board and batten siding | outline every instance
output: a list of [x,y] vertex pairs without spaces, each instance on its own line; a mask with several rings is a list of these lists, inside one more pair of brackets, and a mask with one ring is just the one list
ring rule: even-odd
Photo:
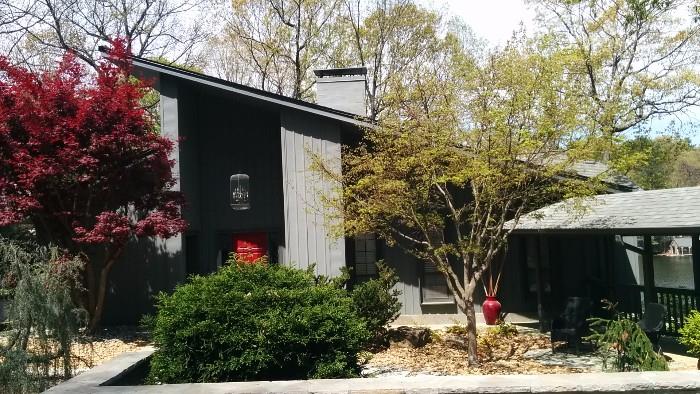
[[[189,95],[197,101],[190,106],[194,112],[197,137],[195,148],[200,152],[195,171],[200,199],[198,214],[200,218],[198,228],[192,228],[192,234],[198,236],[199,250],[199,273],[209,273],[214,271],[227,259],[227,255],[232,249],[232,235],[238,233],[263,232],[269,235],[271,248],[279,242],[283,229],[280,145],[277,113],[224,95],[219,95],[209,89],[193,88]],[[250,176],[250,209],[238,211],[231,209],[229,193],[229,177],[237,173],[244,173]]]
[[312,160],[312,152],[323,157],[327,164],[339,170],[341,163],[341,128],[337,122],[293,110],[282,110],[280,114],[284,212],[284,244],[280,248],[279,255],[280,263],[295,267],[304,268],[316,263],[316,274],[332,276],[339,275],[341,267],[346,265],[344,239],[329,235],[328,220],[322,201],[322,195],[332,192],[333,188],[329,182],[321,178],[311,170]]
[[[153,313],[153,298],[159,291],[169,291],[185,279],[185,257],[183,251],[183,235],[177,235],[167,239],[156,237],[144,237],[128,243],[123,256],[114,266],[109,277],[103,324],[137,324],[144,313]],[[175,143],[175,147],[169,156],[175,163],[172,171],[177,181],[172,190],[180,191],[182,186],[180,179],[182,165],[178,141],[180,134],[180,92],[177,82],[168,78],[161,78],[159,82],[161,127],[163,135]]]

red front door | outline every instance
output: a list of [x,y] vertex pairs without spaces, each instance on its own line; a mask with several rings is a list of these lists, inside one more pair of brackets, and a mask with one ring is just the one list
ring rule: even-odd
[[257,232],[253,233],[241,233],[233,235],[233,251],[237,254],[240,261],[251,263],[256,261],[268,254],[268,237],[267,233],[261,232]]

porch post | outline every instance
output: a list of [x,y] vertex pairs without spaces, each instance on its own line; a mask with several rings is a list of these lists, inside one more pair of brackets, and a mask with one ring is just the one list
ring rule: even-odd
[[544,290],[542,266],[542,259],[548,259],[549,257],[547,239],[540,235],[534,243],[536,252],[535,253],[536,282],[537,302],[539,326],[540,332],[546,332],[548,328],[545,324],[545,314],[543,302],[544,302]]
[[700,234],[692,234],[692,257],[694,284],[695,293],[696,301],[695,305],[700,304],[700,238],[699,240]]
[[644,246],[643,261],[645,305],[651,302],[653,303],[657,302],[657,296],[655,288],[654,278],[653,255],[653,251],[651,243],[651,235],[644,235]]

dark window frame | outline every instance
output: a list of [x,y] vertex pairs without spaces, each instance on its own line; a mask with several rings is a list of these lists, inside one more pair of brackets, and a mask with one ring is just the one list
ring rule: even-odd
[[[352,237],[346,238],[346,259],[348,262],[348,267],[351,268],[351,274],[350,287],[368,280],[377,278],[379,273],[375,264],[383,258],[382,252],[383,244],[376,236],[376,234],[368,234],[373,237],[374,245],[374,272],[367,274],[358,274],[358,261],[357,257],[359,252],[366,252],[365,250],[361,251],[357,250],[358,242],[357,237]],[[364,241],[367,242],[366,238]]]
[[424,262],[419,264],[419,279],[420,301],[421,305],[450,305],[455,303],[455,299],[448,286],[444,276],[432,263]]

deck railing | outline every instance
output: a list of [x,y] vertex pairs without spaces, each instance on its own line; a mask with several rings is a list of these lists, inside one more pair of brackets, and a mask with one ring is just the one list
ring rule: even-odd
[[[692,309],[698,309],[698,300],[695,290],[674,288],[656,287],[655,290],[657,298],[657,302],[667,307],[666,324],[666,335],[678,335],[678,331],[683,325],[683,321]],[[640,285],[618,285],[615,289],[615,300],[618,304],[618,310],[624,317],[636,320],[640,319],[644,310],[644,287]]]

